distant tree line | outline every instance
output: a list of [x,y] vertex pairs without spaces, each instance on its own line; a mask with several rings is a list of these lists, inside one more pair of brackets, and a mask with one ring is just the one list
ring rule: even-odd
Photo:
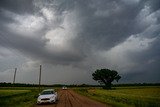
[[[0,85],[0,87],[38,87],[40,86],[37,84],[32,84],[18,83],[13,83],[15,84],[11,83],[1,82]],[[54,84],[56,85],[40,85],[42,87],[54,87],[52,86],[60,87],[62,85],[58,84]]]
[[[62,84],[55,84],[51,85],[41,85],[41,87],[61,87],[65,86],[70,87],[102,87],[102,85],[96,85],[82,84],[79,85],[75,84],[68,85]],[[18,83],[14,83],[16,84],[11,83],[1,82],[0,85],[0,87],[37,87],[40,85],[36,84],[32,84]],[[113,84],[113,87],[121,87],[124,86],[122,87],[135,86],[160,86],[160,83],[129,83],[127,84]]]
[[160,83],[127,83],[125,84],[114,84],[114,87],[123,87],[121,86],[125,87],[126,85],[126,87],[131,86],[160,86]]
[[[0,87],[38,87],[40,86],[37,84],[32,84],[18,83],[13,83],[15,84],[11,83],[1,82],[0,85]],[[70,87],[100,87],[100,85],[95,85],[81,84],[80,85],[74,84],[69,85],[63,84],[55,84],[51,85],[40,85],[42,87],[61,87],[65,86]]]

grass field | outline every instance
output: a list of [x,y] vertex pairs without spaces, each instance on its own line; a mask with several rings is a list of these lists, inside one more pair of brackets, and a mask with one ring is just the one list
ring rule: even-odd
[[[139,86],[136,86],[132,87],[117,87],[112,89],[114,90],[106,90],[99,88],[75,88],[75,91],[81,94],[89,97],[93,99],[104,103],[109,104],[116,107],[126,107],[130,106],[137,107],[160,107],[160,86]],[[36,102],[37,97],[39,92],[38,87],[34,88],[35,87],[0,87],[0,107],[32,107]],[[41,90],[45,89],[46,88],[41,88]],[[47,87],[50,88],[54,88],[52,87]]]
[[0,91],[0,107],[32,107],[35,103],[38,96],[39,91],[38,88],[28,87],[18,87],[2,88],[1,86]]
[[[36,102],[39,92],[39,88],[37,87],[0,87],[0,107],[32,107]],[[51,87],[41,87],[41,90],[51,88],[52,90],[52,88],[57,90],[57,88]]]
[[76,89],[77,92],[81,94],[89,97],[96,100],[104,103],[109,104],[116,107],[126,107],[130,106],[137,107],[160,107],[160,87],[144,87],[141,86],[137,87],[119,87],[115,88],[112,90],[96,89],[91,88],[91,89],[82,88]]
[[0,98],[4,97],[2,98],[6,97],[13,96],[24,93],[30,92],[30,90],[0,90]]

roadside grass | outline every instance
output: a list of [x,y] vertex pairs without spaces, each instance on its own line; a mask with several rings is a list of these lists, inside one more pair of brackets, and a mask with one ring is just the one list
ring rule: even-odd
[[30,90],[0,90],[0,98],[4,97],[2,98],[7,97],[20,94],[30,92]]
[[[36,102],[39,92],[39,91],[38,87],[0,87],[0,107],[32,107]],[[40,88],[42,89],[40,90],[47,89],[47,87],[42,87],[44,88]]]
[[36,95],[38,95],[37,92],[38,94],[37,90],[33,89],[30,89],[32,90],[26,88],[24,89],[17,88],[13,87],[15,88],[10,88],[6,89],[4,88],[0,89],[0,103],[1,107],[28,107],[33,105],[33,104],[36,100]]
[[95,100],[111,105],[117,107],[126,107],[130,106],[137,107],[160,107],[160,87],[156,86],[158,87],[151,86],[153,87],[138,86],[134,86],[136,87],[117,87],[112,90],[108,90],[93,88],[79,88],[75,89],[75,91],[81,94],[89,97]]

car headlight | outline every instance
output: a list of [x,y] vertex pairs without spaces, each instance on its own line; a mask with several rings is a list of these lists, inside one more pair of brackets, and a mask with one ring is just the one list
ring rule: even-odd
[[51,96],[53,97],[50,97],[50,99],[55,99],[55,96]]
[[41,99],[39,96],[37,100],[40,101]]

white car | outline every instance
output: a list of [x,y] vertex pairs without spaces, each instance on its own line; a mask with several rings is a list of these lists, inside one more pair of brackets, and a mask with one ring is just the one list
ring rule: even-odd
[[67,87],[65,86],[62,87],[63,90],[67,90]]
[[46,89],[48,90],[44,90],[40,93],[38,98],[37,99],[37,104],[46,103],[55,103],[57,100],[57,92],[56,92],[52,89]]

